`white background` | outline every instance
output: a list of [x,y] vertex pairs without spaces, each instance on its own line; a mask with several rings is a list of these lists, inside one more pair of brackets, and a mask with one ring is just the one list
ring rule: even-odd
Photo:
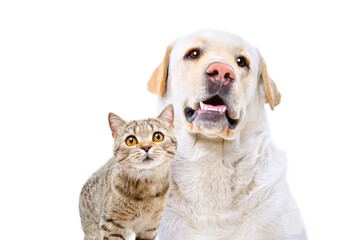
[[88,0],[30,1],[2,0],[0,4],[0,211],[0,239],[83,239],[78,212],[78,195],[88,176],[112,156],[112,140],[106,114],[111,111],[128,120],[150,117],[157,114],[156,97],[146,91],[146,82],[163,57],[167,45],[178,37],[202,29],[218,29],[238,34],[260,49],[268,65],[269,73],[283,95],[281,104],[269,114],[274,140],[288,155],[288,181],[306,223],[309,239],[359,239],[360,197],[359,191],[360,177],[359,137],[360,133],[359,100],[360,13],[355,1],[226,1],[92,1]]

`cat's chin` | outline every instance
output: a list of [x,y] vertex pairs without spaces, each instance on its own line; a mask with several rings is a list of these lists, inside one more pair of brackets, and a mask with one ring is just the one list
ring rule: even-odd
[[145,159],[140,162],[136,164],[136,168],[140,170],[142,170],[151,169],[160,165],[162,163],[159,161],[155,161],[151,158],[150,157],[146,157]]

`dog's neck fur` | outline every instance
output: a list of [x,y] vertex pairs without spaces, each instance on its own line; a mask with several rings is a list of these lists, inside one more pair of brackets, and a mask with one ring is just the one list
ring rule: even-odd
[[[227,140],[220,138],[208,138],[201,134],[195,134],[190,132],[187,128],[187,126],[179,121],[184,121],[182,116],[177,115],[175,119],[175,132],[178,138],[183,140],[179,144],[177,154],[175,158],[171,163],[171,168],[173,183],[173,190],[177,197],[171,200],[180,201],[184,201],[189,204],[180,204],[184,206],[189,205],[196,215],[203,217],[217,215],[227,217],[223,215],[233,215],[233,210],[237,208],[250,210],[257,203],[250,202],[246,202],[247,196],[258,186],[266,186],[275,180],[274,176],[281,177],[285,174],[273,174],[271,177],[268,172],[274,173],[274,169],[269,170],[267,160],[269,155],[273,154],[273,148],[264,106],[258,109],[251,105],[247,110],[246,116],[240,124],[236,131],[240,132],[233,135],[238,137],[231,140]],[[276,171],[284,171],[283,166]],[[250,116],[258,116],[254,119]]]

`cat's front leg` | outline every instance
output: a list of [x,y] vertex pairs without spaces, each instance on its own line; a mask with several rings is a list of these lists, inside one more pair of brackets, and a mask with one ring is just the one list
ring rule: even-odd
[[127,231],[126,229],[121,232],[122,233],[118,232],[117,233],[111,232],[106,232],[102,231],[100,240],[135,240],[135,236],[136,236],[134,232],[132,231]]
[[136,240],[155,240],[157,235],[157,231],[158,227],[152,227],[154,228],[150,228],[144,231],[143,233],[139,234],[136,235]]
[[100,240],[126,240],[133,240],[133,238],[129,237],[129,233],[124,226],[114,220],[115,219],[103,217],[100,222],[100,236],[101,236]]

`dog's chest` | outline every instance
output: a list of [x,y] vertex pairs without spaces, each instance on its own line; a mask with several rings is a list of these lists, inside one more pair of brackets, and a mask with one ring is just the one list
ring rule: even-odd
[[223,212],[227,212],[231,209],[233,209],[233,200],[236,194],[236,188],[234,185],[234,179],[235,169],[228,167],[224,164],[224,159],[219,158],[216,154],[212,155],[209,155],[198,158],[194,161],[184,161],[180,159],[175,160],[172,165],[172,174],[178,190],[185,199],[190,202],[193,207],[197,210],[199,214],[204,215],[208,214],[212,215],[216,212],[220,214]]

